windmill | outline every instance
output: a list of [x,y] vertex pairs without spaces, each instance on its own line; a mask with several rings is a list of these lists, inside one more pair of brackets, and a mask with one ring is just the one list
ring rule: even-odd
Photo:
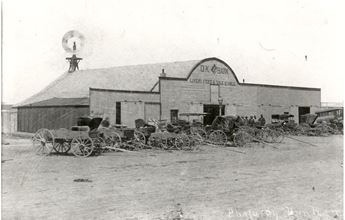
[[72,55],[71,57],[67,57],[66,60],[68,60],[69,64],[70,64],[68,72],[70,73],[76,71],[74,70],[79,70],[79,62],[83,59],[78,57],[77,58],[76,54],[81,51],[82,47],[83,49],[85,39],[83,35],[77,31],[73,30],[69,31],[63,36],[62,41],[62,46],[67,53],[71,53]]

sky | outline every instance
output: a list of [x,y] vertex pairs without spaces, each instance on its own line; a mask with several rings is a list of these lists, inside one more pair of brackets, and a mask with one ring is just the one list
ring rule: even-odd
[[126,65],[203,59],[209,57],[218,57],[230,65],[240,81],[244,78],[247,83],[257,83],[321,88],[321,102],[342,102],[344,98],[344,70],[345,34],[343,30],[345,21],[344,1],[340,0],[259,0],[243,0],[239,1],[231,0],[147,0],[143,1],[89,0],[30,0],[3,0],[3,44],[2,101],[9,104],[14,104],[22,101],[38,92],[69,69],[65,57],[70,56],[61,45],[63,35],[70,30],[77,30],[85,36],[85,45],[79,54],[83,59],[80,63],[80,69],[102,68]]

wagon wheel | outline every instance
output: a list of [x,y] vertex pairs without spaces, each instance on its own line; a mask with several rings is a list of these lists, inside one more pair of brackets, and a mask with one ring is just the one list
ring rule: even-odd
[[227,137],[225,133],[223,131],[219,130],[214,130],[216,131],[211,132],[209,136],[209,140],[212,144],[219,145],[223,145],[223,146],[225,145],[227,141]]
[[264,129],[258,129],[255,134],[255,138],[261,141],[265,141],[263,142],[267,141],[268,136],[268,132]]
[[38,155],[47,155],[51,153],[54,147],[54,137],[51,131],[43,128],[44,129],[39,129],[34,135],[32,138],[34,151]]
[[113,146],[114,147],[119,148],[121,146],[122,142],[122,140],[120,134],[116,132],[113,132],[111,135]]
[[191,130],[192,136],[193,134],[193,139],[199,143],[200,143],[204,142],[207,138],[207,134],[206,131],[200,128],[195,129]]
[[145,135],[141,132],[139,131],[135,131],[134,134],[135,141],[138,143],[138,147],[141,149],[145,147],[146,143],[146,139]]
[[60,142],[59,140],[59,142],[55,142],[53,148],[55,152],[63,154],[66,154],[71,148],[70,144],[68,142],[64,141]]
[[234,142],[237,147],[243,147],[248,143],[252,141],[252,138],[250,134],[249,134],[245,131],[239,131],[234,134]]
[[185,143],[184,144],[184,139],[182,135],[180,137],[180,135],[176,137],[174,141],[174,147],[179,150],[182,150],[183,146]]
[[107,137],[105,139],[106,146],[110,149],[115,148],[120,148],[121,144],[122,144],[122,140],[120,134],[117,133],[117,132],[113,132],[109,135],[107,135]]
[[162,149],[167,149],[171,148],[169,146],[169,138],[167,137],[162,137],[158,139],[158,147]]
[[152,148],[157,147],[157,143],[158,145],[157,140],[155,137],[151,136],[150,136],[147,143],[149,147],[150,147]]
[[265,132],[266,134],[265,139],[264,141],[269,143],[273,143],[274,142],[274,138],[275,134],[274,135],[274,130],[270,129],[266,129]]
[[175,148],[176,148],[175,143],[175,139],[176,141],[177,135],[176,137],[172,136],[171,136],[169,137],[168,137],[164,139],[163,140],[162,147],[165,149],[171,150]]
[[107,146],[105,141],[104,138],[100,137],[97,137],[92,139],[93,143],[94,149],[93,148],[94,155],[100,155],[102,153],[106,152],[107,148],[105,147]]
[[273,131],[272,136],[272,141],[275,143],[281,143],[283,140],[285,136],[284,135],[283,131],[280,129],[276,129],[278,130]]
[[192,142],[191,138],[186,134],[183,133],[179,135],[178,138],[182,140],[182,144],[183,143],[181,147],[182,147],[183,150],[191,150]]
[[86,157],[90,156],[93,151],[94,147],[92,139],[89,137],[76,137],[75,139],[74,137],[71,143],[71,146],[73,154],[78,157]]

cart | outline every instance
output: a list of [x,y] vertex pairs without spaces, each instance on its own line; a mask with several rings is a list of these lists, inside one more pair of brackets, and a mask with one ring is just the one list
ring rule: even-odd
[[114,126],[99,128],[103,118],[99,117],[79,117],[77,126],[73,126],[69,129],[63,128],[52,130],[42,128],[37,131],[32,138],[34,149],[37,155],[47,155],[53,152],[61,154],[67,154],[70,150],[76,157],[87,157],[94,153],[96,155],[100,153],[112,150],[119,150],[127,148],[132,150],[142,147],[142,140],[140,140],[139,135],[135,135],[135,129],[130,129],[122,127],[121,128]]

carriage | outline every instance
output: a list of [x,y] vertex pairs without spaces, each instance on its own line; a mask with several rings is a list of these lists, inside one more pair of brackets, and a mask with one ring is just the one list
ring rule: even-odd
[[190,132],[190,125],[188,121],[182,120],[178,120],[171,123],[167,123],[164,119],[163,121],[154,121],[156,129],[154,133],[152,133],[148,139],[148,145],[152,148],[164,149],[169,150],[194,150],[196,145],[202,138],[199,134],[197,138],[196,136],[198,134]]
[[208,137],[208,141],[212,144],[219,145],[223,146],[227,144],[231,141],[238,147],[242,147],[248,143],[252,141],[252,136],[244,129],[240,129],[240,123],[239,118],[240,117],[228,115],[230,116],[218,116],[213,120],[212,124],[205,127],[206,132]]
[[73,126],[69,129],[63,128],[52,130],[42,128],[37,131],[32,138],[35,154],[46,155],[54,152],[62,154],[67,154],[70,150],[76,157],[87,157],[94,153],[95,154],[111,150],[118,150],[122,148],[139,148],[144,144],[142,138],[143,134],[132,129],[121,127],[112,126],[110,127],[104,127],[100,126],[103,118],[99,117],[80,117],[78,120],[77,126]]

